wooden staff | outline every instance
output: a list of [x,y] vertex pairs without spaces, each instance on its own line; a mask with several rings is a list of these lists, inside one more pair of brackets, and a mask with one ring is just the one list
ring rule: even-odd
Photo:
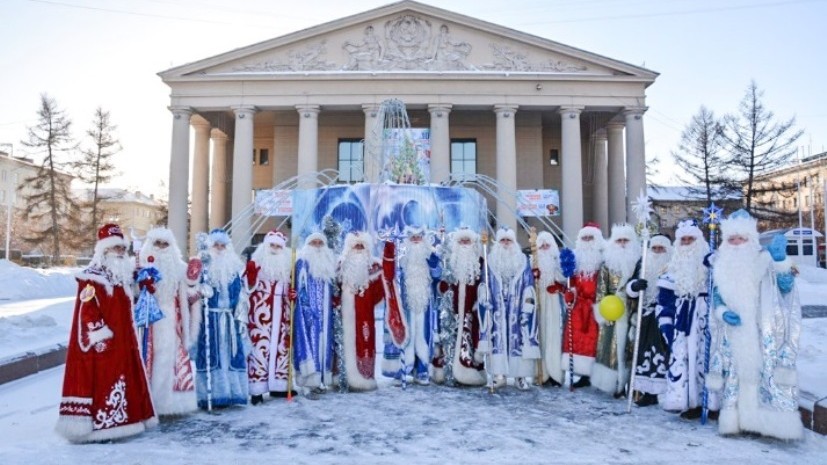
[[[536,384],[541,387],[544,381],[543,362],[542,354],[543,352],[543,346],[541,336],[542,331],[541,304],[542,300],[540,283],[538,277],[534,276],[536,318],[538,331],[537,337],[541,355],[536,364]],[[532,226],[529,231],[529,241],[533,263],[532,272],[535,267],[539,269],[537,238],[536,228]]]

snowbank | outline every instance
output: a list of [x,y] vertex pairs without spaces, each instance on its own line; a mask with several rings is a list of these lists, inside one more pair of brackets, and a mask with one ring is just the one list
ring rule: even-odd
[[827,269],[810,266],[799,266],[799,276],[797,282],[801,304],[807,306],[827,306]]
[[77,286],[74,276],[80,268],[68,268],[62,267],[43,270],[23,267],[4,259],[0,259],[0,301],[7,300],[15,301],[20,300],[62,297],[74,295]]

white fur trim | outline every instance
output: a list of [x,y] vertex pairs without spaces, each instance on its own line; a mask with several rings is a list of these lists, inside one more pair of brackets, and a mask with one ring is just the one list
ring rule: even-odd
[[766,436],[774,437],[783,440],[799,440],[803,438],[803,425],[799,411],[793,411],[773,412],[770,419],[762,423],[763,429],[759,432]]
[[513,229],[500,228],[497,232],[495,238],[497,242],[503,239],[510,239],[511,241],[516,243],[516,235]]
[[[356,339],[355,316],[355,293],[343,289],[341,306],[343,329],[343,341],[345,365],[348,384],[351,390],[358,391],[366,391],[375,390],[377,386],[376,380],[363,377],[359,371],[357,365],[357,357],[355,343]],[[350,233],[348,237],[354,236]]]
[[110,328],[106,324],[104,326],[96,330],[88,332],[88,335],[91,346],[99,342],[112,338],[114,335]]
[[613,242],[617,240],[622,238],[627,239],[632,242],[638,242],[638,236],[633,226],[629,224],[625,223],[620,223],[612,226],[609,242]]
[[723,317],[723,313],[728,310],[728,308],[724,306],[719,306],[714,309],[715,318],[716,317],[719,321],[724,322]]
[[60,415],[54,430],[65,438],[71,441],[76,441],[89,435],[93,428],[91,416],[65,415]]
[[651,238],[649,242],[649,247],[651,248],[655,246],[662,246],[668,250],[672,250],[672,244],[668,237],[662,235],[658,235]]
[[724,435],[728,435],[737,434],[739,431],[737,410],[734,408],[729,408],[720,410],[718,422],[718,433]]
[[454,359],[452,367],[452,371],[455,381],[460,384],[467,386],[482,386],[486,384],[486,378],[484,372],[471,368],[466,367],[462,365],[459,359],[459,352],[455,352]]
[[316,240],[320,240],[325,244],[323,245],[327,246],[327,239],[325,235],[324,237],[324,234],[317,232],[313,233],[312,233],[305,238],[304,244],[305,246],[309,246],[312,241]]
[[594,305],[593,303],[593,311],[594,317],[596,321],[599,325],[607,324],[607,320],[601,315],[599,308],[599,303],[595,303]]
[[127,247],[126,241],[121,237],[113,235],[103,239],[97,241],[94,248],[94,252],[96,256],[103,257],[103,254],[106,249],[119,245]]
[[546,231],[542,231],[537,234],[536,243],[538,247],[545,244],[549,244],[553,250],[558,250],[559,248],[554,237],[550,232]]
[[777,262],[773,261],[773,266],[776,273],[785,273],[790,271],[794,265],[792,260],[790,257],[786,257],[783,261]]
[[724,381],[722,375],[718,373],[711,372],[707,374],[705,383],[708,389],[714,391],[720,391],[723,387]]
[[756,247],[760,247],[757,229],[757,220],[752,217],[748,217],[731,218],[731,217],[721,221],[720,228],[722,241],[726,241],[730,236],[737,235],[741,235],[747,237],[752,244]]
[[617,393],[618,375],[617,369],[616,371],[599,363],[594,363],[591,370],[591,385],[604,392],[611,394]]
[[284,247],[287,240],[283,233],[279,231],[269,231],[265,236],[263,242],[265,244],[275,244]]
[[[583,376],[589,376],[591,372],[596,358],[587,356],[575,354],[573,362],[574,373]],[[561,360],[562,366],[564,370],[568,371],[569,365],[569,353],[564,353]]]
[[470,239],[473,242],[477,242],[479,239],[479,235],[475,232],[469,229],[460,229],[451,233],[451,237],[453,241],[457,241],[464,238]]
[[577,239],[581,239],[582,237],[590,235],[594,237],[595,240],[603,240],[603,236],[601,230],[595,227],[591,226],[587,226],[580,229],[578,233]]

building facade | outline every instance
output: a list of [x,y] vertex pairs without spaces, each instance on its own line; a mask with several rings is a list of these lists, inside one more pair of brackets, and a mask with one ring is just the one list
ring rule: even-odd
[[[378,172],[375,160],[358,151],[375,143],[378,106],[392,97],[406,104],[412,127],[430,129],[431,181],[438,183],[458,175],[479,174],[495,179],[502,192],[542,188],[559,190],[561,207],[557,223],[571,239],[588,219],[604,226],[626,220],[630,202],[645,188],[644,118],[646,89],[658,76],[653,71],[456,13],[411,1],[402,1],[158,73],[171,90],[172,134],[169,193],[169,224],[179,241],[187,240],[188,197],[191,201],[190,244],[195,233],[233,221],[233,231],[249,230],[256,220],[242,214],[250,205],[254,189],[267,188],[292,177],[307,175],[329,168],[338,169],[341,182],[376,181]],[[515,228],[514,199],[493,205],[498,222]],[[187,185],[192,166],[192,186]]]
[[[125,189],[115,188],[101,188],[98,192],[99,200],[98,207],[100,211],[98,215],[101,223],[117,223],[134,245],[141,242],[141,240],[151,228],[162,223],[166,212],[166,204],[153,196],[137,191],[133,192]],[[93,194],[91,190],[85,189],[80,194],[85,202],[91,202]]]
[[[674,239],[674,234],[677,224],[682,220],[691,218],[697,220],[700,224],[703,220],[703,210],[709,206],[706,199],[705,195],[701,195],[685,186],[649,186],[648,195],[651,200],[654,213],[653,218],[657,223],[661,233],[666,234]],[[742,208],[742,197],[738,194],[731,194],[726,197],[715,199],[714,203],[723,210],[724,216]]]

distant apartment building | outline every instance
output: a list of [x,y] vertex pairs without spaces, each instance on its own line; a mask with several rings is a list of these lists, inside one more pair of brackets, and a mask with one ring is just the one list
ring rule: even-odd
[[801,226],[810,227],[823,232],[825,227],[824,214],[825,189],[827,189],[827,152],[822,152],[802,159],[800,163],[764,174],[756,178],[756,189],[767,191],[755,197],[755,201],[777,210],[783,214],[778,219],[767,221],[762,221],[762,229],[785,229],[799,226],[799,209],[801,213]]
[[[660,228],[660,232],[668,235],[673,238],[676,224],[683,219],[692,218],[701,223],[703,219],[703,211],[708,205],[706,197],[696,193],[688,186],[666,186],[658,187],[650,186],[647,191],[651,200],[654,212],[653,216]],[[723,213],[727,215],[742,207],[742,200],[741,195],[731,195],[725,198],[713,200],[717,206],[723,209]]]
[[[99,206],[102,212],[99,222],[104,223],[110,222],[119,224],[126,235],[128,239],[139,242],[151,228],[163,222],[165,217],[166,204],[158,199],[152,194],[145,194],[139,191],[134,192],[119,188],[102,188],[97,192],[100,199]],[[81,193],[83,201],[92,201],[92,189],[84,189]]]

